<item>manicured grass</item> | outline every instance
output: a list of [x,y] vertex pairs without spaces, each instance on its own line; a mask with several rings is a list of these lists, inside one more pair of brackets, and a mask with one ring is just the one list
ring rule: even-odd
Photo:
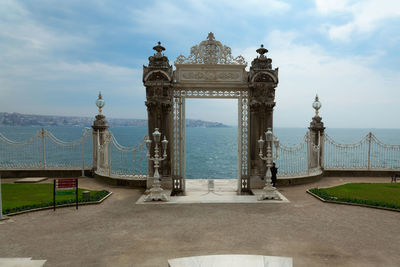
[[[38,208],[52,206],[53,204],[53,184],[2,184],[3,214],[13,213],[20,211]],[[106,190],[100,191],[88,190],[80,188],[78,190],[78,202],[89,202],[83,199],[82,194],[83,191],[90,191],[90,201],[94,201],[99,200],[108,193]],[[75,203],[76,199],[75,192],[73,194],[61,195],[56,195],[56,201],[57,205]]]
[[346,184],[329,188],[316,188],[310,189],[311,192],[326,200],[333,201],[347,202],[352,203],[397,209],[400,209],[400,184],[382,183],[353,183],[349,184]]

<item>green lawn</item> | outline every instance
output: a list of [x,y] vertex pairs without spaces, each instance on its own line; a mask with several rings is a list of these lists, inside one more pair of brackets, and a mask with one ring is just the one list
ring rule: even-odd
[[[14,212],[42,207],[53,206],[53,184],[2,184],[2,196],[3,214],[13,213]],[[108,192],[104,190],[102,191],[96,191],[79,188],[78,191],[78,202],[84,202],[82,195],[82,191],[90,191],[90,201],[94,201],[99,200],[107,194]],[[75,203],[76,195],[75,197],[75,191],[73,194],[61,195],[56,195],[56,199],[57,205],[72,203]]]
[[400,209],[400,184],[382,183],[352,183],[350,184],[346,184],[329,188],[316,188],[310,189],[311,192],[321,197],[326,200],[330,200],[346,202],[376,206],[391,208]]

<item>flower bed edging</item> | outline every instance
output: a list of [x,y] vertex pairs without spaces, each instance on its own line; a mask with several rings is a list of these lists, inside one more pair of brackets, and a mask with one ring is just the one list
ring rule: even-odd
[[[53,206],[47,206],[45,207],[37,208],[33,209],[25,210],[12,213],[5,214],[2,216],[12,216],[30,212],[38,211],[42,210],[53,209]],[[96,204],[100,204],[112,194],[113,193],[109,191],[107,192],[109,193],[99,200],[95,201],[83,202],[78,202],[78,204],[79,206]],[[66,204],[56,205],[56,208],[60,208],[67,207],[76,206],[76,203],[69,203],[71,204]]]
[[389,208],[385,207],[369,205],[365,204],[348,202],[333,200],[327,200],[310,191],[310,189],[309,188],[306,192],[311,195],[323,202],[338,204],[347,205],[357,206],[371,208],[381,209],[385,210],[394,211],[400,212],[400,209]]

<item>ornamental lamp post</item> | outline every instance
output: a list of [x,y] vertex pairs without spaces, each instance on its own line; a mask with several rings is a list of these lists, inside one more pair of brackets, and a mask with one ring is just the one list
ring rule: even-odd
[[102,115],[102,108],[104,107],[105,103],[105,102],[102,98],[101,92],[99,92],[98,99],[96,101],[96,105],[99,109],[99,115]]
[[315,100],[312,105],[312,107],[315,109],[316,115],[317,118],[319,115],[318,110],[319,112],[319,110],[322,106],[322,105],[319,101],[318,95],[316,95]]
[[159,171],[160,162],[167,158],[167,149],[168,141],[165,136],[161,143],[163,151],[163,156],[161,157],[159,152],[160,152],[159,146],[161,137],[161,134],[157,128],[154,129],[156,130],[152,133],[155,145],[154,152],[154,157],[151,157],[150,151],[151,147],[152,140],[150,140],[148,136],[145,141],[146,147],[148,151],[147,156],[149,160],[154,162],[154,170],[153,181],[151,189],[149,190],[149,194],[146,196],[144,201],[148,202],[149,201],[168,201],[168,197],[164,191],[161,187]]
[[[270,169],[272,166],[273,160],[278,158],[279,154],[278,155],[279,141],[277,138],[275,138],[270,127],[265,133],[266,141],[262,140],[262,135],[258,141],[259,149],[259,157],[264,161],[266,161],[266,165],[267,169],[265,176],[265,185],[263,189],[263,193],[258,200],[275,199],[279,200],[281,199],[277,192],[276,188],[272,186],[271,182],[271,178],[272,174]],[[266,142],[267,146],[266,157],[263,153],[264,142]],[[276,149],[275,157],[273,157],[272,145],[274,144]]]

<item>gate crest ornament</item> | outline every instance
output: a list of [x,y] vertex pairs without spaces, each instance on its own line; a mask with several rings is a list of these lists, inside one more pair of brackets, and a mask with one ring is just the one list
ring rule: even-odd
[[190,56],[186,57],[182,55],[179,55],[174,63],[177,64],[217,64],[240,65],[247,65],[247,63],[242,56],[233,57],[231,52],[231,48],[222,44],[220,41],[215,40],[214,34],[211,31],[208,35],[207,40],[202,41],[199,45],[193,46],[190,51]]

